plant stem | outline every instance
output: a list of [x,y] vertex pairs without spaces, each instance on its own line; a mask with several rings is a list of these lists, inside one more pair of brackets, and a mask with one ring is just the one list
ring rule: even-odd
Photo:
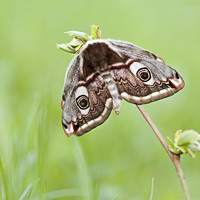
[[181,183],[182,189],[186,200],[190,200],[191,199],[190,196],[186,181],[184,175],[181,165],[180,160],[180,155],[173,154],[169,149],[167,142],[165,140],[162,135],[145,110],[141,105],[136,105],[152,129],[163,146],[174,165],[180,181]]
[[185,198],[186,200],[190,200],[190,198],[191,200],[189,191],[186,181],[182,168],[180,160],[180,155],[173,154],[174,156],[173,161],[172,161],[176,169],[176,171],[178,175],[179,179],[181,183],[182,189],[184,193]]

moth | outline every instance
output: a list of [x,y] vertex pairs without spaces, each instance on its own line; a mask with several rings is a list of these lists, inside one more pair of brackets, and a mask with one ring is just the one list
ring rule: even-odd
[[63,128],[67,136],[75,135],[80,136],[101,124],[108,118],[113,109],[117,115],[119,113],[122,99],[134,104],[146,104],[173,95],[184,87],[184,81],[177,71],[166,65],[163,59],[148,51],[133,44],[128,42],[110,39],[97,39],[88,41],[74,57],[67,69],[65,79],[61,105],[62,109],[62,122]]

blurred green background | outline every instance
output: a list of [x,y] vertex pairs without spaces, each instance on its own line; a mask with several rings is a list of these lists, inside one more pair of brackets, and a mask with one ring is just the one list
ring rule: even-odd
[[[125,0],[95,1],[83,0],[72,1],[66,0],[48,0],[39,1],[11,0],[2,2],[0,16],[0,125],[0,164],[1,192],[0,199],[25,199],[29,197],[33,199],[51,199],[68,200],[91,199],[108,200],[117,199],[138,200],[149,199],[151,188],[152,177],[154,177],[154,199],[171,200],[183,199],[181,187],[174,168],[166,153],[150,128],[141,115],[136,106],[123,101],[119,117],[112,113],[108,120],[102,125],[81,137],[66,137],[61,126],[61,109],[60,104],[66,68],[73,56],[57,49],[56,43],[68,42],[72,39],[62,32],[72,30],[78,30],[90,33],[90,25],[100,25],[102,32],[102,38],[108,38],[119,39],[131,42],[148,50],[163,58],[168,65],[176,69],[185,80],[186,86],[181,92],[171,97],[144,106],[147,111],[165,138],[170,137],[179,129],[185,130],[191,128],[199,131],[200,118],[199,105],[200,99],[199,82],[200,66],[200,2],[196,0],[170,0],[166,1],[152,0]],[[192,199],[199,199],[200,175],[200,154],[194,159],[184,155],[181,160]]]

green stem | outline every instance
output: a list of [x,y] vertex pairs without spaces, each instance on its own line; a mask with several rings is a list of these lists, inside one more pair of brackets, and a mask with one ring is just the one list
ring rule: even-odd
[[165,140],[162,135],[145,110],[141,105],[136,105],[152,129],[163,146],[174,165],[180,181],[181,183],[182,189],[186,200],[191,200],[188,188],[184,175],[181,165],[180,160],[180,155],[173,154],[169,149],[167,142]]

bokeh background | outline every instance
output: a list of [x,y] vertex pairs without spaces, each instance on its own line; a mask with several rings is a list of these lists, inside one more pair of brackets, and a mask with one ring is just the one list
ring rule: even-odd
[[[52,1],[40,0],[29,1],[23,0],[2,1],[0,16],[0,153],[0,172],[1,194],[0,199],[30,199],[89,200],[135,199],[140,200],[149,199],[152,179],[154,176],[154,199],[171,200],[183,199],[181,187],[174,168],[169,158],[154,134],[138,110],[136,106],[123,101],[119,117],[112,113],[108,120],[102,125],[81,137],[66,137],[61,127],[61,109],[60,104],[66,68],[73,56],[56,48],[56,43],[68,42],[72,39],[63,32],[71,30],[77,30],[90,33],[90,25],[100,25],[102,32],[102,38],[109,38],[125,40],[131,42],[152,52],[163,58],[168,65],[176,69],[184,78],[186,85],[182,91],[171,97],[144,106],[147,111],[165,138],[169,136],[172,138],[177,129],[194,129],[199,131],[200,117],[199,107],[200,99],[199,81],[200,67],[200,2],[196,0],[170,0],[166,1],[152,0],[117,0],[105,0],[99,1],[79,0],[75,1],[65,0]],[[186,155],[181,160],[192,199],[199,199],[200,191],[200,155],[193,159]]]

